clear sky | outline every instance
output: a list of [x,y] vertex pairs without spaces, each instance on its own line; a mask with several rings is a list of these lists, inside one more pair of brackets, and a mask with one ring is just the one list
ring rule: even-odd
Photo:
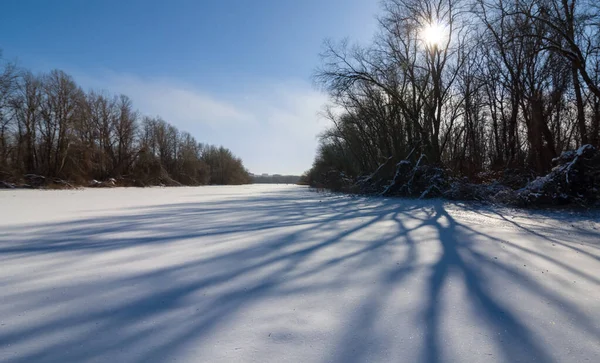
[[152,116],[159,115],[182,130],[189,131],[201,142],[225,145],[242,158],[250,171],[256,173],[300,173],[310,167],[317,145],[316,135],[328,124],[318,114],[327,98],[312,86],[311,74],[319,63],[319,56],[324,38],[340,39],[347,37],[359,42],[369,41],[375,30],[379,0],[0,0],[0,44],[4,57],[37,72],[58,68],[70,73],[85,90],[92,88],[127,94],[141,112]]

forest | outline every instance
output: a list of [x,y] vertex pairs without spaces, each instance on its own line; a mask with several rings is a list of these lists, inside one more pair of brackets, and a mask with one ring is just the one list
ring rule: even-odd
[[199,143],[189,132],[181,131],[161,118],[144,116],[133,107],[132,100],[125,95],[111,95],[105,92],[85,91],[65,72],[57,70],[42,74],[35,74],[0,58],[0,184],[5,187],[23,186],[27,187],[98,186],[200,185],[211,184],[225,185],[250,183],[251,179],[241,160],[225,148]]
[[[340,190],[409,196],[444,196],[479,199],[526,188],[529,192],[527,198],[536,193],[553,200],[589,192],[590,188],[595,194],[585,198],[597,200],[600,181],[600,20],[600,4],[594,0],[384,0],[378,19],[378,31],[370,44],[356,45],[351,40],[327,41],[321,55],[322,61],[314,80],[331,98],[325,115],[333,125],[320,136],[320,146],[312,168],[304,176],[312,185]],[[471,195],[479,189],[484,195]],[[494,187],[481,189],[481,185]]]

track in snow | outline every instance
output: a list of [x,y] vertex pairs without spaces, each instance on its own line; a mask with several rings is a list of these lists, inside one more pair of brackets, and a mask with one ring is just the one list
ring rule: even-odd
[[600,226],[598,213],[528,212],[438,201],[365,198],[314,193],[300,186],[250,186],[234,187],[168,188],[59,191],[0,191],[0,362],[285,362],[600,362]]

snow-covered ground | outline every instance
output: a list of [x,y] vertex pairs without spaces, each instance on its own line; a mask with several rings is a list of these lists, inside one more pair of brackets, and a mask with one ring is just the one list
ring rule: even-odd
[[600,362],[600,213],[530,212],[443,202],[353,197],[316,193],[297,186],[243,186],[233,187],[106,189],[67,191],[0,191],[0,361],[5,362],[538,362]]

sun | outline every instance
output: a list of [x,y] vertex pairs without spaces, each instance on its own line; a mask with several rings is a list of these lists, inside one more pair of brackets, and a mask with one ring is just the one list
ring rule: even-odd
[[438,23],[432,23],[427,25],[422,29],[421,34],[422,39],[426,45],[432,47],[436,47],[441,45],[445,38],[445,32],[446,34],[445,28],[442,24]]

